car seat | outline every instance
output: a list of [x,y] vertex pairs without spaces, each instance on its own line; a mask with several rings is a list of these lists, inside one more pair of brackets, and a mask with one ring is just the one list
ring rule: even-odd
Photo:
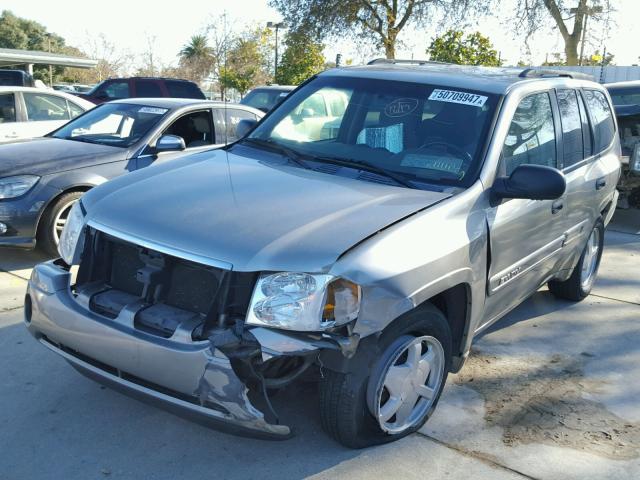
[[187,148],[209,145],[212,144],[210,123],[207,117],[203,115],[191,117],[189,119],[189,141],[187,144]]

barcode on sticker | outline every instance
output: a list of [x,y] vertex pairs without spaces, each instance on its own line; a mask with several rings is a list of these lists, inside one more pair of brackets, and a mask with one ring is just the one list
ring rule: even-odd
[[428,99],[438,101],[483,107],[488,97],[466,92],[455,91],[439,89],[434,89]]
[[143,113],[161,115],[167,112],[169,110],[165,108],[153,107],[142,107],[139,109],[139,113]]

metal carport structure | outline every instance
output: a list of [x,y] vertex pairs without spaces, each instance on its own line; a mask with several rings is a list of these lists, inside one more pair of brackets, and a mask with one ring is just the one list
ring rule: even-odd
[[5,67],[22,67],[27,73],[33,74],[33,65],[47,65],[89,69],[97,66],[97,60],[41,51],[35,51],[23,50],[0,48],[0,68]]

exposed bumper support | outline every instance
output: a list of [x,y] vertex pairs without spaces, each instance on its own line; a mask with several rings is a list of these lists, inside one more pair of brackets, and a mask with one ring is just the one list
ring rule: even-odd
[[208,341],[194,341],[189,338],[165,339],[138,330],[134,327],[96,314],[77,303],[69,289],[69,272],[51,261],[35,267],[26,293],[29,298],[25,311],[27,328],[45,346],[63,357],[82,373],[127,394],[207,425],[233,433],[263,438],[287,438],[292,434],[289,426],[269,424],[262,413],[252,405],[247,395],[248,389],[236,375],[228,358],[218,348],[213,348]]

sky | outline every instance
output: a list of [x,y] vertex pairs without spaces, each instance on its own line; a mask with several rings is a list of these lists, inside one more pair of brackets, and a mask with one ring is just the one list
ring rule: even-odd
[[[146,0],[112,0],[98,4],[65,0],[1,0],[0,9],[10,10],[16,15],[37,21],[66,39],[67,44],[87,50],[88,38],[102,34],[120,50],[139,55],[147,49],[148,39],[152,38],[155,50],[163,64],[168,65],[177,63],[177,53],[193,34],[200,32],[218,16],[226,12],[230,27],[238,31],[252,24],[265,25],[269,21],[279,21],[281,18],[277,11],[268,6],[267,0],[180,0],[178,8],[170,3]],[[537,65],[554,52],[562,52],[562,43],[558,32],[547,28],[532,38],[530,55],[526,50],[521,35],[517,36],[511,31],[506,17],[516,0],[500,0],[498,11],[484,18],[469,22],[465,28],[470,31],[477,30],[488,36],[507,64],[515,64],[521,59]],[[585,50],[605,49],[615,55],[615,63],[619,65],[639,64],[639,55],[636,19],[640,18],[640,0],[614,0],[618,10],[613,13],[609,35],[600,28],[591,31],[594,40]],[[436,19],[429,28],[407,30],[402,37],[404,44],[397,49],[396,58],[426,58],[425,49],[436,34],[442,33],[441,23]],[[360,63],[377,56],[374,47],[356,47],[356,42],[338,39],[325,48],[325,56],[332,61],[337,53],[342,53],[344,58]]]

